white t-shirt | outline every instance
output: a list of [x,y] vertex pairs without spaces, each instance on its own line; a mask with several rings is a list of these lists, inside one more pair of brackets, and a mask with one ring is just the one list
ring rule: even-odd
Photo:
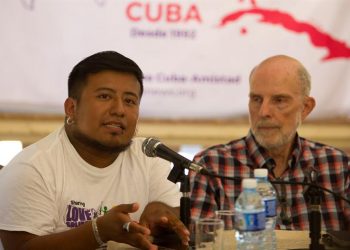
[[0,229],[12,231],[25,231],[37,235],[44,235],[64,231],[77,226],[95,217],[103,214],[115,205],[137,202],[141,205],[137,212],[130,214],[133,220],[138,220],[145,206],[152,201],[161,201],[173,207],[179,206],[181,194],[177,185],[167,180],[171,164],[159,158],[150,158],[143,154],[141,147],[143,138],[134,138],[130,148],[120,154],[113,164],[103,169],[94,167],[83,160],[69,141],[64,129],[61,128],[34,144],[26,148],[18,155],[4,168],[0,172]]

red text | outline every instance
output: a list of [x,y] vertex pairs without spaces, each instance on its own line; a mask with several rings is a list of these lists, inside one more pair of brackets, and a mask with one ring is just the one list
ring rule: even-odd
[[193,4],[185,8],[177,3],[165,3],[167,4],[159,3],[155,4],[147,3],[143,3],[135,1],[128,4],[126,10],[126,14],[128,18],[132,21],[136,22],[145,21],[154,23],[158,22],[177,23],[181,22],[186,23],[191,21],[201,23],[202,19],[199,11],[196,5]]

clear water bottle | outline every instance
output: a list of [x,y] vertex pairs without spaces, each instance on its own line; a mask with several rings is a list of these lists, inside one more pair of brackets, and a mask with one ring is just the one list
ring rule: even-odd
[[275,230],[276,220],[276,193],[274,188],[268,180],[268,173],[267,169],[254,169],[254,175],[257,180],[257,190],[261,196],[265,204],[266,220],[266,228],[264,233],[265,235],[265,248],[267,249],[276,250],[277,247]]
[[264,242],[265,216],[265,208],[264,203],[261,197],[257,191],[257,180],[248,178],[249,179],[243,179],[242,184],[243,190],[236,201],[235,206],[235,216],[236,238],[236,244],[238,250],[263,250],[265,249],[263,244],[260,243]]

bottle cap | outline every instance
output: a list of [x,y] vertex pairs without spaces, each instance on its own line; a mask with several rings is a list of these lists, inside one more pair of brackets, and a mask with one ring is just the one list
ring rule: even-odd
[[256,179],[252,178],[245,178],[244,180],[243,178],[242,185],[243,189],[245,188],[252,189],[257,187],[257,183]]
[[254,176],[259,178],[266,177],[267,177],[268,173],[268,170],[264,168],[257,168],[259,169],[254,169]]

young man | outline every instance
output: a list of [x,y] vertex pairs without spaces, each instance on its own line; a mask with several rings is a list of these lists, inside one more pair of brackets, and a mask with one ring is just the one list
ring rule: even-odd
[[158,158],[149,158],[141,152],[142,139],[134,137],[139,114],[140,101],[143,91],[143,73],[136,63],[117,52],[105,51],[93,55],[81,61],[73,68],[68,81],[68,97],[64,104],[66,117],[64,126],[43,139],[26,148],[10,162],[8,166],[1,171],[0,180],[0,237],[5,250],[25,249],[95,249],[102,246],[109,240],[126,243],[142,249],[156,249],[149,236],[168,228],[175,230],[185,245],[188,241],[189,233],[185,226],[178,220],[178,210],[180,193],[176,185],[167,180],[170,164]]
[[[224,145],[216,145],[196,155],[195,162],[222,176],[253,177],[254,168],[267,168],[269,172],[269,179],[296,182],[310,181],[310,172],[314,170],[318,173],[317,182],[322,186],[348,198],[350,197],[350,169],[348,156],[340,150],[299,137],[297,131],[303,120],[308,116],[315,106],[315,99],[309,96],[311,86],[309,73],[300,62],[293,58],[281,55],[268,58],[255,67],[251,73],[250,78],[249,109],[250,130],[247,136],[241,139],[232,141]],[[192,218],[213,216],[215,210],[222,209],[234,209],[234,203],[241,191],[241,183],[198,175],[192,177]],[[277,229],[309,230],[308,214],[309,210],[308,205],[304,198],[304,193],[307,187],[299,185],[275,185],[278,200],[277,215]],[[350,230],[350,205],[328,193],[323,193],[321,203],[322,225],[324,229],[343,230]]]

